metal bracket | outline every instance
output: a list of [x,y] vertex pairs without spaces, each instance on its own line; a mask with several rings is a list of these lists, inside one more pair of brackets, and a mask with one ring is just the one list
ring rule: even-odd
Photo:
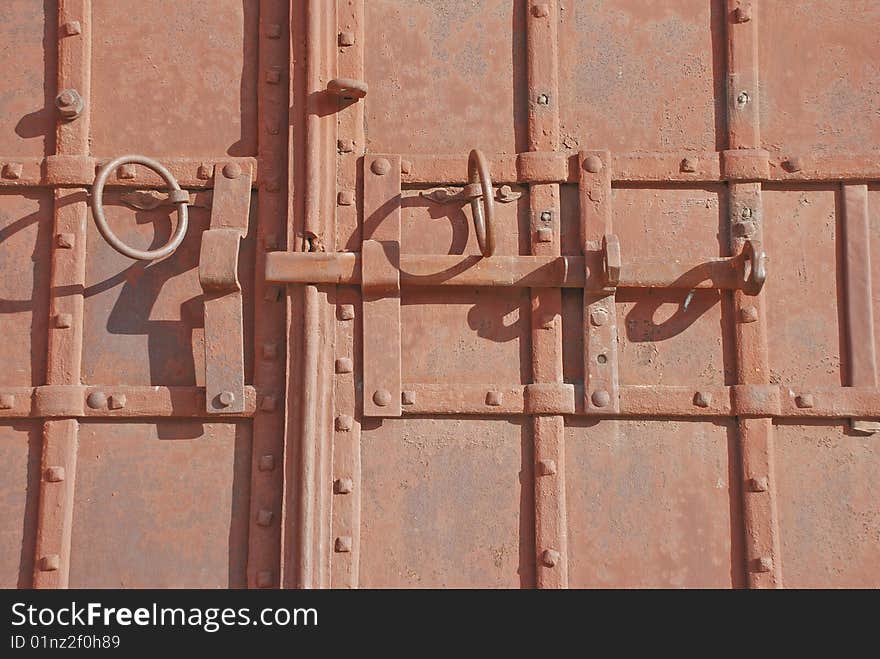
[[248,229],[252,176],[249,170],[245,172],[237,163],[227,163],[215,180],[210,228],[203,233],[199,263],[199,279],[205,297],[205,369],[206,407],[208,413],[239,413],[244,411],[245,401],[242,291],[237,275],[240,243]]

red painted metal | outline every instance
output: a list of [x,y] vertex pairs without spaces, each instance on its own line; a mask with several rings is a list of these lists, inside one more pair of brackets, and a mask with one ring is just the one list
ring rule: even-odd
[[[539,0],[401,3],[395,0],[226,0],[188,5],[162,0],[140,2],[137,10],[109,0],[8,1],[0,7],[0,53],[12,66],[0,89],[0,317],[4,334],[0,380],[0,586],[400,587],[792,587],[880,586],[880,509],[873,485],[880,462],[880,392],[878,388],[880,123],[876,111],[879,8],[872,2],[737,0]],[[167,169],[166,176],[115,158],[138,153]]]

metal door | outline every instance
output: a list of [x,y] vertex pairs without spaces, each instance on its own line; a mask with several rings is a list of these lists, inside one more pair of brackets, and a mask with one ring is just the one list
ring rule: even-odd
[[[2,583],[21,586],[482,587],[779,587],[880,585],[880,507],[871,485],[879,466],[880,394],[877,383],[878,274],[869,257],[880,248],[877,6],[871,2],[744,0],[435,0],[227,0],[211,3],[16,0],[2,7],[4,60],[17,62],[3,89],[0,305],[7,337],[0,388],[3,476]],[[93,220],[96,168],[107,175],[103,201],[110,230],[136,249],[157,248],[170,239],[185,205],[190,227],[175,253],[154,261],[134,262],[111,248]],[[148,156],[167,168],[186,195],[139,166],[106,164],[129,152]]]

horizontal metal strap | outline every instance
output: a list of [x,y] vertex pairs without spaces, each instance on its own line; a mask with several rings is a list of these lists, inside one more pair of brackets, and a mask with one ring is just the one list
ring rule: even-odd
[[[205,410],[205,388],[180,386],[172,387],[155,386],[87,385],[47,385],[36,387],[0,387],[0,418],[32,417],[36,418],[115,417],[123,418],[180,417],[204,418],[208,416]],[[221,415],[225,417],[253,417],[257,407],[257,393],[254,387],[246,385],[244,411]],[[274,396],[269,394],[263,398]]]
[[[602,252],[594,252],[586,256],[501,256],[483,257],[476,255],[426,255],[404,254],[400,256],[400,287],[427,286],[497,286],[543,288],[584,288],[598,292],[606,288]],[[742,286],[738,257],[722,257],[690,264],[679,259],[657,260],[637,260],[621,263],[617,288],[738,289]],[[271,282],[352,285],[361,285],[361,257],[359,253],[273,252],[266,256],[266,280]]]

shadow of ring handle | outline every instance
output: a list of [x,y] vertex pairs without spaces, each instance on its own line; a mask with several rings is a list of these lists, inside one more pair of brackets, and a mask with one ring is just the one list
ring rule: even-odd
[[475,149],[470,152],[468,160],[468,180],[470,185],[479,183],[483,194],[470,200],[476,236],[482,255],[486,257],[492,256],[495,251],[496,239],[494,225],[495,209],[492,183],[487,162],[481,151]]
[[[141,155],[125,155],[112,160],[101,167],[97,174],[92,188],[91,205],[95,223],[102,236],[117,252],[136,260],[156,260],[169,255],[175,251],[184,239],[188,226],[188,195],[181,194],[182,189],[170,171],[157,161]],[[103,204],[103,189],[110,174],[123,164],[139,164],[152,170],[164,179],[170,189],[169,193],[178,210],[178,221],[176,230],[167,244],[154,250],[138,250],[126,244],[113,233],[105,218]]]
[[746,240],[742,250],[744,274],[742,289],[747,295],[754,296],[758,295],[762,289],[767,277],[767,256],[760,243],[752,240]]

